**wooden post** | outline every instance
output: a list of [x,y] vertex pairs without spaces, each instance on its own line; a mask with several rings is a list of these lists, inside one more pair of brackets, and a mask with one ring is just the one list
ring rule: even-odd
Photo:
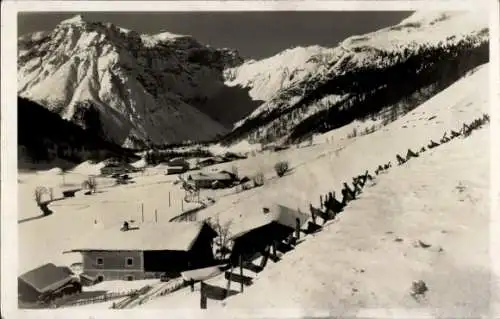
[[155,222],[157,223],[158,222],[157,209],[155,209]]
[[142,218],[142,222],[144,222],[144,205],[145,204],[141,203],[141,208]]
[[239,264],[241,280],[240,281],[240,290],[243,294],[244,287],[243,280],[243,260],[241,254],[239,257]]
[[182,198],[181,201],[181,211],[183,212],[184,211],[183,204],[184,200]]
[[169,190],[168,199],[169,203],[169,207],[171,207],[171,193]]
[[[296,220],[296,226],[295,230],[296,238],[298,241],[300,238],[300,221],[298,217]],[[314,221],[315,223],[315,219],[314,217]]]
[[226,299],[229,296],[231,280],[232,280],[232,275],[234,267],[232,264],[231,267],[228,280],[226,288]]
[[276,243],[276,241],[273,241],[272,244],[272,253],[275,260],[277,259]]
[[265,248],[263,253],[263,257],[261,261],[260,267],[263,269],[266,265],[269,257],[269,251],[270,247],[269,246],[265,246],[267,247]]
[[203,281],[201,281],[200,286],[200,309],[207,309],[207,298],[205,290],[205,285]]

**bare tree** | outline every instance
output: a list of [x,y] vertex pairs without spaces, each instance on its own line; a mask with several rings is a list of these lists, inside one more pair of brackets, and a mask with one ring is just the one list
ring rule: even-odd
[[41,206],[43,203],[43,195],[44,195],[48,193],[48,189],[47,188],[42,186],[37,186],[34,192],[34,194],[35,200],[38,206]]
[[233,165],[231,168],[231,173],[236,177],[234,178],[239,179],[238,169],[237,167]]
[[41,210],[42,211],[44,216],[49,216],[52,212],[48,207],[49,202],[51,201],[43,201],[43,196],[46,194],[50,194],[49,190],[46,187],[40,186],[35,189],[34,194],[35,200],[38,206]]
[[84,189],[88,189],[91,194],[96,192],[97,188],[97,181],[95,177],[96,176],[89,176],[87,180],[85,180],[82,184],[82,188]]
[[231,224],[231,220],[225,223],[221,223],[221,222],[218,216],[216,217],[207,219],[207,223],[217,232],[218,236],[216,237],[214,242],[217,248],[216,253],[216,258],[219,258],[220,260],[224,259],[229,251],[228,244],[230,232],[229,231]]

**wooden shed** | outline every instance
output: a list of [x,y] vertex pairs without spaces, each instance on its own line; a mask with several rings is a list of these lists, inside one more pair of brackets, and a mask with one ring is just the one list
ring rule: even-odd
[[264,251],[269,246],[276,242],[280,242],[286,239],[306,223],[310,216],[282,205],[276,204],[264,207],[260,213],[254,218],[250,222],[246,223],[244,228],[230,237],[230,239],[233,243],[230,259],[232,264],[237,264],[240,255],[245,260],[249,257]]

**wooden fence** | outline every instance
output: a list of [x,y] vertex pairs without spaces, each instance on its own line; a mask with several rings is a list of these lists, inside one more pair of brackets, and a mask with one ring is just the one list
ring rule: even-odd
[[84,299],[80,299],[68,301],[63,298],[56,301],[52,304],[52,308],[64,307],[73,306],[77,306],[91,304],[95,303],[104,302],[125,297],[130,297],[137,296],[143,293],[147,286],[140,289],[131,290],[123,292],[113,292],[89,298]]

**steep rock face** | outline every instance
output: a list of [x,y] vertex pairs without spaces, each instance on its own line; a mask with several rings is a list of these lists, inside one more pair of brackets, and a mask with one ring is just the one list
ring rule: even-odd
[[377,115],[393,105],[403,103],[405,109],[409,110],[451,84],[471,68],[488,61],[488,21],[484,17],[484,12],[429,12],[415,12],[397,25],[364,35],[350,37],[334,48],[313,47],[292,49],[266,60],[249,62],[225,71],[227,84],[248,88],[254,99],[264,101],[250,115],[236,124],[232,132],[225,137],[225,143],[232,143],[244,139],[257,142],[267,142],[278,140],[294,141],[315,132],[324,132],[346,124],[353,120]]
[[79,16],[62,22],[51,32],[41,32],[21,37],[19,41],[18,78],[18,94],[41,104],[70,121],[78,116],[80,104],[90,104],[98,110],[103,136],[112,141],[125,146],[139,146],[148,141],[158,144],[192,140],[207,140],[227,131],[227,118],[219,122],[213,119],[213,108],[207,107],[207,102],[218,95],[224,86],[223,69],[243,63],[237,52],[225,49],[215,49],[201,44],[191,37],[164,33],[156,35],[144,35],[112,25],[85,21]]

